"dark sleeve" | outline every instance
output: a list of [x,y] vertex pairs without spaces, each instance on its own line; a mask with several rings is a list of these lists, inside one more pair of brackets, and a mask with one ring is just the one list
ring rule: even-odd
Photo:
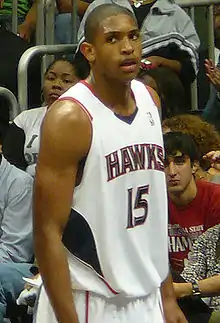
[[3,146],[2,149],[4,157],[12,164],[19,168],[23,170],[25,170],[27,166],[24,155],[25,134],[23,130],[24,129],[19,128],[15,123],[11,123],[9,127],[3,142]]
[[190,58],[188,55],[180,55],[179,58],[179,62],[181,63],[180,78],[182,80],[183,84],[191,84],[194,80],[196,77],[195,71]]
[[192,61],[191,60],[191,56],[185,51],[180,49],[177,45],[173,44],[158,49],[147,55],[150,56],[160,56],[164,57],[168,59],[175,60],[179,61],[181,64],[181,69],[179,75],[181,80],[184,85],[188,85],[192,83],[196,76]]

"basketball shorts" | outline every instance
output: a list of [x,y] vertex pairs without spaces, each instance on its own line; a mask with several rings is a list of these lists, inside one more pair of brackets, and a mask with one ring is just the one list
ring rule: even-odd
[[[160,291],[158,288],[157,290],[146,297],[136,298],[126,298],[121,295],[118,295],[112,298],[108,298],[89,292],[74,291],[74,300],[76,309],[80,323],[133,323],[137,322],[146,323],[164,323],[163,312]],[[34,323],[58,323],[44,288],[42,287],[36,306],[34,318]]]

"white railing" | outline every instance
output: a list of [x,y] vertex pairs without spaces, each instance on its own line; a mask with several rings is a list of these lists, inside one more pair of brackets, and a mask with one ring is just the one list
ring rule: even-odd
[[76,44],[70,44],[68,45],[38,45],[30,48],[24,52],[20,59],[18,67],[18,92],[19,112],[20,112],[27,109],[28,105],[28,67],[30,62],[33,57],[38,56],[48,55],[60,53],[74,53],[74,52],[76,48]]
[[[43,47],[33,47],[33,50],[28,50],[28,54],[26,53],[23,55],[19,63],[18,74],[18,97],[20,110],[25,110],[27,107],[27,71],[28,65],[32,57],[40,53],[40,55],[47,54],[51,54],[65,52],[71,52],[71,47],[73,53],[73,45],[67,46],[62,45],[56,46],[52,46],[54,43],[54,30],[55,4],[55,0],[38,0],[38,13],[36,35],[37,45],[47,45]],[[184,8],[188,8],[189,14],[194,23],[194,11],[195,7],[208,7],[207,16],[209,58],[214,58],[214,39],[213,16],[213,4],[220,4],[220,0],[176,0],[177,4]],[[76,44],[77,36],[77,0],[73,0],[72,23],[72,40],[74,44]],[[192,109],[197,111],[198,107],[197,81],[196,79],[192,85],[191,100]],[[17,0],[13,0],[13,16],[12,20],[13,30],[17,29]]]
[[0,86],[0,96],[3,96],[8,101],[9,105],[9,116],[10,120],[12,120],[18,115],[20,111],[19,109],[18,102],[14,94],[8,89]]

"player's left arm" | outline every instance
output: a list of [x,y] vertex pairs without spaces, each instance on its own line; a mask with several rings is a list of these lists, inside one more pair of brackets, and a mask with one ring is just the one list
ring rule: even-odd
[[147,89],[156,106],[158,109],[159,115],[161,120],[162,120],[162,116],[161,101],[159,96],[156,91],[152,88],[148,86],[146,86]]
[[184,315],[180,309],[176,301],[176,297],[174,291],[172,278],[170,273],[167,278],[164,281],[161,286],[161,292],[163,307],[164,312],[165,320],[166,323],[187,323],[187,321]]

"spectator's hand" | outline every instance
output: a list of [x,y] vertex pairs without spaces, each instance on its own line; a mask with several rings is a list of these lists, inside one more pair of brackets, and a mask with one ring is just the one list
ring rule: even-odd
[[190,283],[174,283],[173,281],[173,286],[175,294],[177,298],[181,298],[183,297],[190,296],[192,293],[192,284]]
[[32,26],[31,25],[26,23],[27,22],[23,22],[22,24],[18,26],[18,33],[20,37],[29,42],[34,30]]
[[163,66],[165,61],[165,58],[158,56],[149,56],[151,57],[147,57],[147,60],[151,62],[154,67],[156,67]]
[[182,66],[180,62],[176,60],[164,58],[165,57],[155,56],[152,56],[145,58],[152,63],[153,67],[162,67],[160,66],[166,67],[172,70],[177,73],[180,73]]
[[163,301],[163,305],[165,320],[166,323],[188,323],[184,315],[180,309],[175,299],[168,299]]
[[212,151],[203,156],[203,159],[208,159],[211,163],[211,167],[219,171],[220,171],[220,151]]
[[[39,273],[37,274],[28,280],[35,282],[34,281],[39,279],[40,275]],[[33,284],[29,283],[26,283],[24,287],[25,289],[30,290],[32,287],[33,289]]]
[[206,73],[208,73],[212,71],[215,67],[215,66],[214,62],[210,59],[205,59],[205,65]]
[[206,75],[211,83],[214,85],[217,91],[220,91],[220,68],[216,67],[213,62],[212,60],[206,59],[205,62]]

